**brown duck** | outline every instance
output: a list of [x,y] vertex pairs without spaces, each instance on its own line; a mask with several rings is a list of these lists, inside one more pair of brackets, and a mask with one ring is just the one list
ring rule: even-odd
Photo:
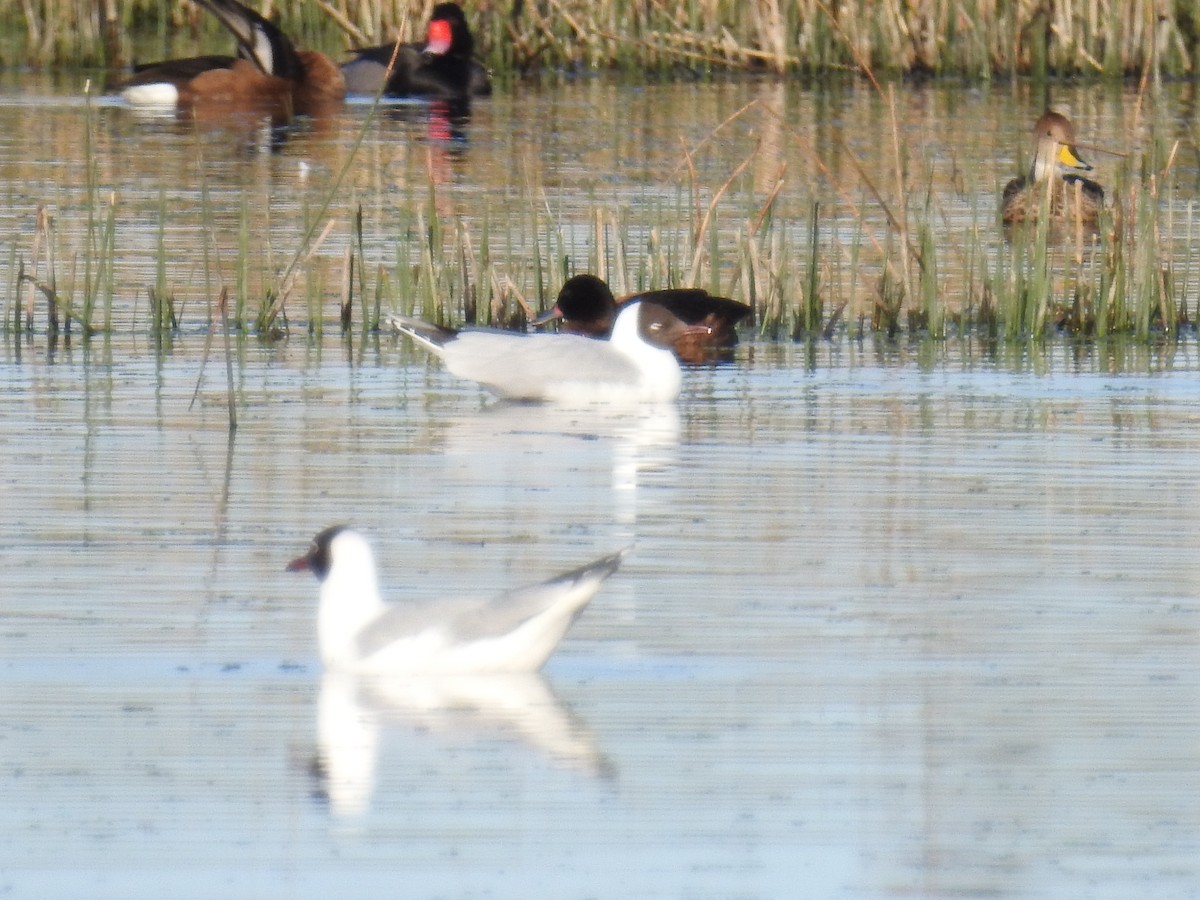
[[132,106],[173,106],[196,113],[198,118],[221,119],[246,111],[270,113],[282,123],[297,115],[321,115],[339,109],[347,88],[340,68],[321,52],[296,49],[279,28],[236,0],[197,0],[198,4],[213,13],[238,41],[238,56],[206,56],[164,61],[136,67],[134,75],[117,87],[120,93]]
[[644,292],[616,299],[608,285],[601,278],[582,273],[567,280],[560,291],[554,307],[535,318],[532,324],[541,325],[561,318],[563,331],[599,338],[609,337],[619,310],[631,303],[645,299],[665,308],[688,325],[699,326],[679,333],[672,348],[680,362],[696,365],[730,358],[737,341],[735,324],[752,314],[751,307],[737,301],[712,295],[702,289],[666,289]]
[[1049,209],[1051,224],[1072,225],[1078,220],[1086,231],[1094,232],[1098,230],[1099,211],[1104,207],[1104,192],[1101,185],[1077,173],[1092,171],[1093,167],[1082,160],[1075,149],[1075,130],[1069,119],[1058,113],[1048,110],[1036,123],[1033,130],[1033,159],[1029,175],[1013,179],[1004,188],[1002,202],[1002,220],[1005,227],[1037,220],[1045,192],[1049,190]]

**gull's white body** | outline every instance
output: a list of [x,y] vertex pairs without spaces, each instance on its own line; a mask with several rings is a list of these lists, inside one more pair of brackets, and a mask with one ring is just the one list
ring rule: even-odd
[[506,399],[569,403],[671,402],[679,395],[683,381],[680,366],[672,350],[648,342],[642,335],[639,320],[641,303],[630,303],[619,313],[609,340],[598,340],[572,334],[521,334],[491,330],[466,331],[441,339],[431,336],[428,326],[402,317],[390,317],[391,324],[439,356],[453,375],[477,382]]
[[341,529],[329,543],[329,567],[321,583],[318,616],[318,635],[322,661],[331,669],[362,674],[469,674],[534,672],[542,666],[603,582],[618,566],[624,551],[535,586],[518,589],[488,600],[448,600],[426,605],[385,604],[379,594],[371,548],[359,533]]

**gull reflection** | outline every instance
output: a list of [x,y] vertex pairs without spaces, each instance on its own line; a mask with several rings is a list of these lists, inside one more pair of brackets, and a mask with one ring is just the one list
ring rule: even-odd
[[608,777],[612,771],[589,728],[560,702],[539,674],[391,677],[385,678],[330,671],[323,676],[318,705],[318,757],[315,769],[323,795],[337,817],[352,817],[368,812],[376,785],[378,753],[382,728],[403,728],[463,745],[484,740],[517,742],[561,765],[594,777]]
[[[514,485],[544,486],[550,480],[573,477],[581,484],[589,472],[609,472],[613,521],[622,527],[625,540],[636,541],[641,485],[648,474],[672,471],[675,465],[681,429],[680,413],[675,404],[644,404],[631,408],[612,408],[601,405],[574,407],[550,404],[526,404],[501,401],[481,410],[436,423],[444,458],[471,460],[471,465],[461,471],[463,478],[479,477]],[[458,470],[445,473],[447,478],[459,477]]]
[[674,464],[680,433],[680,415],[674,404],[642,410],[642,415],[627,417],[614,444],[612,466],[612,483],[615,499],[615,517],[618,522],[633,529],[636,525],[638,512],[638,489],[643,473],[667,469]]

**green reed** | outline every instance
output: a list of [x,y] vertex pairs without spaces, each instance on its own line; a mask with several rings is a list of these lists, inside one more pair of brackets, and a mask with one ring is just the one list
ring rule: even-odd
[[[370,326],[370,313],[366,306],[367,287],[366,280],[367,263],[365,257],[363,235],[363,211],[360,203],[355,209],[350,221],[350,241],[343,254],[341,313],[340,317],[343,334],[348,333],[352,320],[354,297],[358,297],[362,312],[360,319],[364,337]],[[309,328],[312,332],[314,317],[319,322],[321,311],[320,296],[309,290]]]
[[247,327],[247,301],[250,291],[250,269],[252,256],[250,214],[250,199],[247,192],[242,192],[239,214],[237,255],[235,265],[235,293],[233,323],[235,328],[241,329]]
[[168,229],[167,200],[165,190],[160,188],[158,206],[156,237],[155,281],[153,285],[147,287],[150,313],[149,327],[157,348],[161,350],[169,346],[171,336],[179,325],[174,296],[171,291],[167,264],[168,254],[166,237]]
[[[203,262],[204,296],[209,299],[207,305],[207,325],[211,333],[215,323],[212,298],[217,296],[213,286],[220,282],[220,253],[215,239],[217,230],[201,144],[197,140],[197,170],[199,174],[201,205],[201,219],[203,224],[201,246]],[[228,291],[222,286],[218,310],[223,327],[227,327],[230,320],[228,312]]]
[[[363,285],[354,283],[356,272],[362,280],[361,245],[362,211],[359,205],[350,221],[351,239],[343,255],[342,265],[343,269],[339,305],[342,334],[348,333],[355,295],[362,298],[364,290]],[[319,339],[323,334],[323,323],[321,295],[315,282],[315,274],[311,268],[305,268],[305,294],[308,335]],[[301,200],[301,216],[305,233],[309,232],[313,216],[306,193]]]
[[808,334],[815,334],[823,330],[825,313],[821,295],[821,205],[815,201],[811,204],[806,255],[803,273],[803,289],[799,302],[792,331],[793,339]]
[[85,338],[97,330],[93,323],[96,304],[102,297],[104,304],[104,331],[111,330],[115,274],[114,270],[116,251],[116,193],[110,191],[106,203],[100,196],[99,165],[93,144],[93,114],[90,87],[85,91],[85,200],[86,218],[82,307],[77,316]]

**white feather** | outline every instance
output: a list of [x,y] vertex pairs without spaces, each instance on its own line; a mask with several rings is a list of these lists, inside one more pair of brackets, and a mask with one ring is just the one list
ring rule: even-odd
[[478,382],[502,397],[517,400],[536,400],[560,403],[612,403],[669,402],[678,396],[682,383],[681,370],[673,351],[647,343],[639,333],[639,303],[628,304],[618,317],[609,340],[598,340],[571,334],[522,334],[491,330],[463,331],[456,336],[431,332],[429,326],[401,317],[389,317],[390,324],[442,358],[448,370],[458,377]]
[[329,669],[364,674],[468,674],[533,672],[541,667],[603,582],[617,568],[626,551],[598,560],[581,568],[533,586],[510,591],[490,599],[453,599],[425,605],[384,604],[379,595],[372,552],[363,535],[349,529],[338,532],[329,545],[329,569],[321,585],[318,615],[318,635],[322,660]]
[[177,86],[169,82],[156,83],[142,84],[126,87],[121,91],[120,96],[131,105],[152,107],[163,106],[175,107],[179,94]]

